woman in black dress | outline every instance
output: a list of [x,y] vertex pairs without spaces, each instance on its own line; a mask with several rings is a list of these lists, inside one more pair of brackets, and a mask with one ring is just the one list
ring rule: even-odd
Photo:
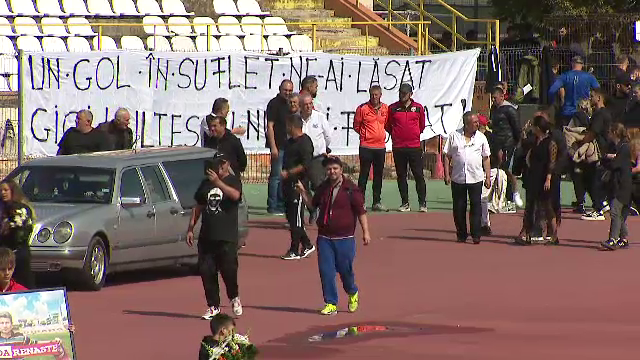
[[526,204],[522,229],[519,235],[515,240],[518,244],[525,245],[531,243],[530,238],[537,212],[544,213],[542,218],[546,224],[546,244],[554,245],[559,243],[557,235],[557,229],[560,217],[560,212],[557,206],[559,199],[560,176],[556,170],[556,164],[558,157],[558,148],[557,144],[550,135],[552,125],[545,116],[538,115],[533,118],[532,129],[535,136],[535,143],[527,155],[527,177]]
[[14,251],[16,258],[14,277],[17,282],[29,289],[35,288],[34,278],[31,268],[30,238],[33,230],[33,212],[28,204],[27,200],[19,186],[14,181],[8,180],[0,182],[0,198],[3,204],[0,220],[0,246],[6,247]]

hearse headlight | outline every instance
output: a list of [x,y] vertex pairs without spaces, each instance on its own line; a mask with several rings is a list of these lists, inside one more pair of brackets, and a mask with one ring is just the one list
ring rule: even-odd
[[38,242],[43,243],[47,241],[48,241],[51,236],[51,230],[45,227],[44,227],[37,233],[36,238]]
[[67,242],[71,237],[73,233],[73,228],[72,224],[66,221],[63,221],[56,225],[53,231],[53,239],[56,243],[61,244]]

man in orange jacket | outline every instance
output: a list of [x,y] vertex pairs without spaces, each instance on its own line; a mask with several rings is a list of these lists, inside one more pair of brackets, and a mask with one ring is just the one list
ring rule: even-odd
[[374,84],[369,91],[370,97],[369,101],[360,105],[356,110],[354,122],[354,129],[360,136],[360,146],[359,150],[360,170],[358,185],[364,196],[371,166],[373,165],[373,211],[388,211],[381,203],[381,194],[382,180],[386,151],[386,135],[385,126],[388,114],[388,106],[381,102],[382,90],[380,86]]

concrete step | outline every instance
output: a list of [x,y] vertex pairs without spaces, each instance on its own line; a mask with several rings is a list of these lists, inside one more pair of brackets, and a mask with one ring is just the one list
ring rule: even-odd
[[368,44],[368,47],[375,47],[379,46],[379,40],[377,37],[369,36],[368,38],[364,36],[329,36],[325,37],[324,36],[316,38],[316,44],[318,48],[323,50],[326,49],[351,48],[365,48]]
[[307,9],[324,9],[324,0],[263,0],[261,6],[262,9],[266,11],[280,10]]
[[[316,28],[316,36],[320,37],[321,36],[359,36],[364,35],[361,29],[355,28]],[[299,32],[307,35],[311,37],[313,30],[306,27],[302,29]]]
[[350,22],[353,20],[350,18],[335,17],[321,18],[297,18],[291,17],[289,18],[285,18],[285,21],[289,22],[304,23],[301,25],[289,25],[291,28],[300,30],[307,29],[312,29],[314,23],[323,23],[316,26],[317,29],[351,28]]
[[379,55],[381,56],[389,54],[389,49],[379,46],[374,47],[370,47],[366,49],[362,47],[352,48],[327,49],[324,49],[323,52],[329,53],[340,54],[344,54],[367,55]]
[[275,10],[271,10],[271,14],[274,16],[278,16],[284,18],[296,18],[300,19],[305,18],[314,18],[321,19],[330,18],[336,15],[334,10],[320,9],[277,9]]

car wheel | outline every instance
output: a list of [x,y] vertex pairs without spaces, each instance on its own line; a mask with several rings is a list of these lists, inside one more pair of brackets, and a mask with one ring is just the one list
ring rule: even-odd
[[102,239],[98,236],[94,236],[85,258],[85,262],[83,268],[83,287],[89,290],[96,291],[100,290],[103,286],[105,282],[107,272],[108,260],[108,256]]

